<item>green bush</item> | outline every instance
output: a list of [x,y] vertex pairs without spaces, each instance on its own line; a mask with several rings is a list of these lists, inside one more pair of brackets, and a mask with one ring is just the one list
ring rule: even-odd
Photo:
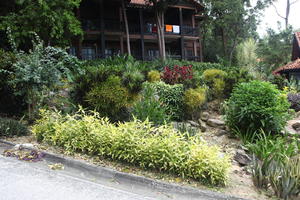
[[252,81],[248,83],[242,83],[237,86],[234,90],[231,97],[226,104],[225,112],[226,116],[226,122],[231,130],[239,130],[243,134],[248,132],[253,133],[262,130],[267,133],[270,132],[273,134],[277,134],[281,132],[286,124],[286,122],[289,116],[288,111],[290,105],[287,100],[286,95],[282,94],[275,86],[270,83],[266,82],[258,81]]
[[209,69],[203,72],[203,80],[207,86],[209,86],[210,89],[213,96],[217,98],[220,98],[224,96],[225,85],[225,81],[224,80],[227,74],[226,72],[218,69]]
[[182,84],[180,84],[170,85],[163,82],[157,82],[153,83],[146,83],[144,84],[148,84],[153,88],[161,103],[161,106],[165,109],[167,114],[169,115],[172,120],[179,120],[182,118],[183,110],[183,99],[184,89]]
[[142,121],[144,121],[147,119],[157,125],[158,124],[163,124],[166,122],[168,122],[170,117],[166,114],[166,110],[161,104],[158,97],[155,93],[155,90],[149,85],[151,84],[144,84],[144,88],[142,92],[142,97],[139,101],[134,104],[132,113],[134,117]]
[[127,107],[131,104],[132,100],[129,92],[126,88],[122,86],[121,82],[121,78],[117,76],[111,76],[104,82],[93,85],[90,91],[86,94],[85,99],[89,106],[89,108],[94,109],[99,112],[103,116],[107,116],[114,121],[119,119],[121,111],[125,111]]
[[176,174],[180,176],[189,177],[209,184],[218,185],[223,185],[226,183],[230,166],[230,156],[226,154],[222,154],[219,148],[207,144],[201,139],[194,137],[187,139],[173,128],[167,125],[156,127],[152,126],[148,121],[143,122],[135,121],[124,123],[120,123],[116,125],[110,123],[107,119],[99,118],[98,114],[88,115],[80,112],[72,116],[70,115],[64,116],[58,113],[52,113],[48,111],[42,111],[41,117],[33,127],[32,130],[38,139],[56,145],[63,147],[67,152],[82,152],[94,155],[103,156],[137,165],[143,168],[155,169]]
[[4,118],[0,118],[0,136],[10,137],[15,136],[23,136],[27,135],[29,131],[28,131],[27,127],[18,121],[12,119]]
[[206,88],[203,88],[199,87],[195,89],[189,89],[185,91],[184,96],[184,104],[186,105],[188,113],[192,113],[192,114],[200,112],[200,111],[202,107],[205,103],[207,99],[206,94],[207,91]]
[[24,96],[19,96],[15,95],[17,88],[10,84],[10,83],[14,77],[13,75],[15,71],[13,65],[16,61],[16,58],[15,54],[11,52],[7,52],[1,49],[0,50],[0,103],[0,113],[10,116],[17,115],[21,115],[22,113],[26,108],[26,103],[24,100]]
[[122,77],[123,81],[123,85],[127,88],[128,88],[130,92],[134,93],[138,93],[142,88],[142,84],[145,80],[145,78],[143,74],[140,71],[136,70],[130,70],[125,72],[124,72]]

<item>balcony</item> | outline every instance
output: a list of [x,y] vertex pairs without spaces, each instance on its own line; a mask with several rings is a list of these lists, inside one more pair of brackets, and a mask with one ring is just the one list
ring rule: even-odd
[[[166,25],[165,28],[165,34],[168,35],[177,35],[192,36],[196,37],[200,34],[198,28],[194,28],[190,26],[183,26],[181,27],[177,25]],[[104,23],[104,27],[105,31],[110,32],[124,32],[125,30],[123,25],[120,21],[112,20],[105,20]],[[82,27],[84,31],[100,31],[101,29],[101,21],[99,20],[82,20]],[[144,34],[149,35],[156,35],[157,33],[157,27],[153,24],[149,24],[149,23],[144,25]],[[129,23],[129,30],[130,34],[141,34],[141,29],[139,24],[137,24]]]

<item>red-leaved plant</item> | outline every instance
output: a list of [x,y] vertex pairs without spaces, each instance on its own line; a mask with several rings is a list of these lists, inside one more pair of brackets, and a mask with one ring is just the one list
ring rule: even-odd
[[164,71],[161,77],[162,79],[165,83],[173,85],[174,84],[182,83],[186,80],[189,80],[193,78],[193,72],[192,65],[186,66],[181,66],[175,65],[172,70],[169,66],[165,66]]

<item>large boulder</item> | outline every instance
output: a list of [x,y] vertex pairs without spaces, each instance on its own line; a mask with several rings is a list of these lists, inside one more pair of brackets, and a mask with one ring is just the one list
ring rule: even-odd
[[243,150],[242,149],[238,149],[236,152],[236,154],[234,156],[234,160],[241,166],[246,166],[250,164],[252,160],[250,156]]
[[202,113],[201,114],[200,118],[202,121],[206,121],[205,122],[209,119],[210,115],[208,112],[204,112]]

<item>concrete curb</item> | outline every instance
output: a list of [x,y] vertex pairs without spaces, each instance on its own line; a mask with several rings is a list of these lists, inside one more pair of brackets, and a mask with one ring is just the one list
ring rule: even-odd
[[[198,189],[187,186],[181,186],[176,184],[163,182],[164,181],[155,180],[141,176],[136,175],[117,171],[113,169],[108,168],[94,165],[81,161],[55,154],[41,151],[45,155],[44,159],[50,162],[61,163],[66,166],[72,168],[86,172],[97,177],[107,178],[116,180],[121,182],[124,181],[128,183],[142,185],[146,187],[149,187],[156,190],[163,191],[171,191],[172,193],[183,194],[187,194],[190,196],[198,197],[197,196],[207,197],[207,199],[224,200],[247,200],[245,199],[227,195],[221,193]],[[4,144],[11,147],[15,147],[13,146],[17,145],[11,142],[0,139],[0,143]],[[38,149],[32,148],[25,148],[23,149],[34,150]]]

